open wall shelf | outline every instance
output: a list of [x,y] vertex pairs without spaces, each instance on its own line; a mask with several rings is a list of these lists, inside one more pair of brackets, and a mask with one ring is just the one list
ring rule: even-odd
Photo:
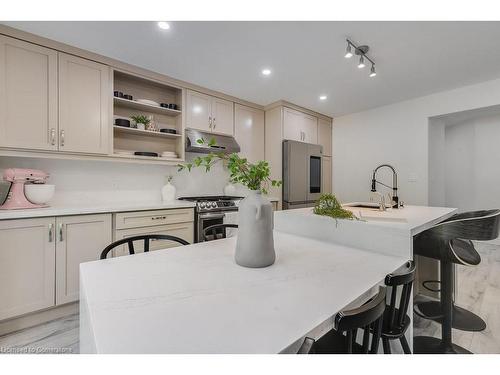
[[[113,125],[113,157],[125,159],[132,159],[158,161],[173,161],[178,162],[183,161],[185,156],[184,146],[184,115],[182,109],[184,105],[184,93],[182,88],[174,87],[167,84],[118,70],[113,70],[113,91],[118,91],[128,95],[132,95],[133,100],[113,96],[113,118],[124,118],[129,119],[133,116],[142,115],[150,117],[157,128],[168,128],[176,130],[176,134],[130,128]],[[176,153],[178,157],[174,158],[153,157],[117,154],[119,150],[133,152],[137,151],[161,153],[167,151]],[[160,103],[176,104],[179,109],[175,110],[154,105],[137,102],[136,99],[145,99]]]

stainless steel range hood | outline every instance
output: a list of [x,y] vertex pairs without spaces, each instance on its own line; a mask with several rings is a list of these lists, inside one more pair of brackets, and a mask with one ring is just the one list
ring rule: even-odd
[[[240,152],[240,147],[236,141],[233,136],[217,135],[212,133],[200,131],[195,129],[186,128],[186,152],[206,153],[215,152],[220,152],[229,153]],[[198,139],[203,139],[208,143],[212,138],[215,139],[216,145],[211,147],[205,144],[200,145],[197,142]]]

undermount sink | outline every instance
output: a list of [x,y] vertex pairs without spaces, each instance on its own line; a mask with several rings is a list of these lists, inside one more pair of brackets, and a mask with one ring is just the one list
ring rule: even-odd
[[393,209],[388,206],[386,211],[380,211],[378,203],[366,202],[355,202],[353,203],[348,203],[343,205],[344,208],[349,210],[361,220],[372,221],[387,221],[394,222],[407,223],[408,221],[404,214],[404,209]]

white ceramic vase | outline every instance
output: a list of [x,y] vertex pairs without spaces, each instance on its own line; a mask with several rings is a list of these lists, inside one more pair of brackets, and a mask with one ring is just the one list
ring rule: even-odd
[[162,195],[162,199],[164,203],[171,203],[175,200],[176,196],[176,187],[169,182],[168,182],[162,187],[161,191]]
[[273,207],[269,200],[263,196],[259,191],[251,191],[249,195],[240,202],[238,213],[238,234],[235,255],[235,260],[238,265],[246,267],[259,268],[270,266],[275,262],[276,255],[274,250],[273,229]]

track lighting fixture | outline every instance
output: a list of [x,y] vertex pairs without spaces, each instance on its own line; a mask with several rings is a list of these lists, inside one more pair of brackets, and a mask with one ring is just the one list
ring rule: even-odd
[[375,77],[376,75],[375,66],[375,62],[371,58],[367,56],[369,50],[369,46],[363,45],[358,46],[348,39],[346,39],[347,44],[345,56],[347,59],[353,56],[352,50],[354,50],[354,54],[359,55],[359,61],[357,66],[360,70],[366,66],[365,59],[371,63],[371,68],[370,72],[369,77]]
[[361,69],[365,67],[364,59],[362,55],[361,55],[359,60],[358,67],[359,68]]
[[346,49],[346,52],[344,57],[347,58],[351,58],[353,55],[351,50],[351,46],[348,42]]

